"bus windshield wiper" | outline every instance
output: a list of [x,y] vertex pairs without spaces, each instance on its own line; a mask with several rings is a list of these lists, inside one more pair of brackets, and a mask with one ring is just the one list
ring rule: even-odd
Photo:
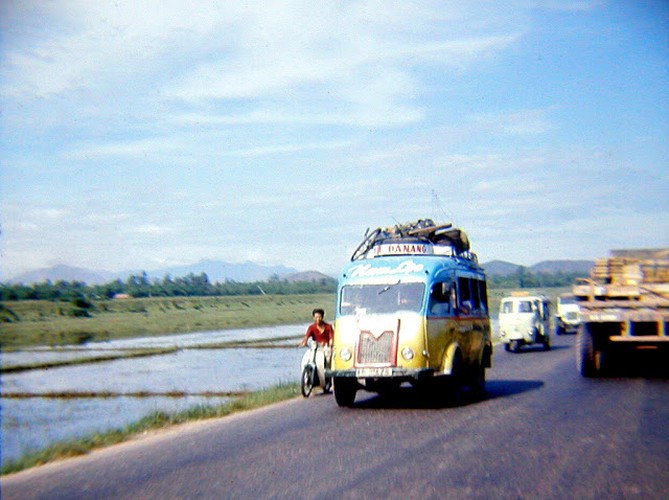
[[401,279],[396,282],[396,283],[388,285],[378,292],[378,295],[380,295],[386,292],[393,287],[401,283]]

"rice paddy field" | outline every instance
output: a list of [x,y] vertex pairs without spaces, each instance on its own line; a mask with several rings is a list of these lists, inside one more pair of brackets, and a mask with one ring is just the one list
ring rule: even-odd
[[0,303],[0,348],[6,352],[40,345],[44,346],[75,345],[91,342],[159,335],[303,323],[310,323],[312,308],[319,307],[326,309],[326,320],[332,320],[335,301],[334,294],[316,295],[262,295],[254,296],[139,298],[92,301],[90,307],[84,309],[68,302],[48,301],[20,301]]

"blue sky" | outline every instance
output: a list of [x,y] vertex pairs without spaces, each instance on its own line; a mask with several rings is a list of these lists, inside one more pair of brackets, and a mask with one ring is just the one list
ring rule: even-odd
[[39,2],[5,0],[0,5],[0,185],[2,281],[25,271],[61,264],[101,270],[153,269],[210,259],[283,265],[337,274],[367,229],[427,217],[464,228],[482,262],[499,259],[526,265],[549,259],[590,259],[606,255],[611,248],[669,247],[669,2],[664,1],[316,2],[168,2]]

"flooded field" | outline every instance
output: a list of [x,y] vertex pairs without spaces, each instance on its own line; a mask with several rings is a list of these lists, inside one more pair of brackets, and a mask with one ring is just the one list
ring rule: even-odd
[[[306,325],[286,325],[272,327],[209,332],[93,343],[82,346],[59,348],[44,348],[1,354],[2,367],[26,366],[36,362],[51,362],[126,353],[138,349],[177,348],[173,353],[9,373],[1,376],[2,461],[16,459],[26,452],[44,447],[55,442],[119,428],[138,420],[153,411],[177,412],[198,405],[212,405],[227,401],[226,393],[261,389],[282,382],[298,382],[300,361],[304,350],[296,347]],[[235,341],[246,342],[245,347],[211,348],[206,346],[220,346]],[[492,320],[493,331],[497,333],[497,322]]]
[[[303,350],[295,347],[305,325],[286,325],[274,327],[199,333],[95,343],[74,348],[46,348],[2,354],[2,367],[23,365],[38,362],[91,357],[141,348],[176,347],[176,351],[169,354],[3,374],[0,380],[2,423],[2,460],[14,459],[31,450],[41,448],[57,441],[122,427],[156,410],[171,412],[202,404],[215,404],[226,401],[226,396],[212,397],[206,394],[260,389],[282,382],[299,380],[299,365]],[[207,345],[233,341],[268,341],[292,336],[296,339],[277,342],[278,347],[207,349]],[[78,393],[108,397],[52,397],[66,393]],[[17,398],[11,395],[31,396]]]

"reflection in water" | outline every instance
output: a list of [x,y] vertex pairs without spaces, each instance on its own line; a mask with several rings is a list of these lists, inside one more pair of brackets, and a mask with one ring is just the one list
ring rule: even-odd
[[[255,390],[282,382],[298,381],[302,349],[212,349],[182,350],[172,354],[30,371],[4,375],[0,381],[2,394],[23,393],[43,393],[67,391],[94,392],[156,392],[181,391],[193,394],[211,391]],[[200,404],[217,404],[227,399],[190,396],[183,398],[155,397],[150,398],[54,399],[39,398],[21,399],[2,398],[2,460],[16,459],[28,450],[42,448],[54,442],[122,427],[156,410],[171,412],[182,410]],[[266,339],[302,334],[306,325],[288,325],[279,327],[170,336],[148,339],[137,339],[89,344],[89,352],[84,351],[79,354],[89,358],[91,351],[122,349],[139,347],[190,346],[233,340]],[[34,362],[44,355],[45,350],[3,354],[2,362],[23,363]]]
[[129,398],[122,397],[106,399],[76,399],[64,400],[39,398],[29,399],[2,399],[2,461],[14,459],[29,451],[40,449],[51,443],[84,436],[94,433],[116,429],[138,420],[154,411],[176,412],[201,404],[217,404],[226,401],[226,398],[209,398],[197,397],[175,398]]
[[[182,391],[190,394],[211,391],[255,390],[282,382],[297,381],[303,349],[234,349],[184,350],[172,354],[23,372],[4,375],[0,380],[2,394],[21,393],[41,393],[71,391],[155,392]],[[2,460],[15,459],[29,449],[41,448],[57,441],[121,427],[135,421],[155,410],[178,411],[200,404],[216,404],[226,399],[190,396],[185,398],[158,397],[152,398],[72,399],[58,400],[41,398],[19,399],[2,399]],[[234,340],[269,339],[303,334],[307,325],[287,325],[275,327],[200,333],[94,343],[73,354],[88,357],[103,350],[110,352],[120,349],[151,347],[186,347]],[[72,355],[55,349],[39,350],[0,354],[3,365],[32,363],[56,355]],[[496,321],[492,321],[493,331],[497,331]]]

